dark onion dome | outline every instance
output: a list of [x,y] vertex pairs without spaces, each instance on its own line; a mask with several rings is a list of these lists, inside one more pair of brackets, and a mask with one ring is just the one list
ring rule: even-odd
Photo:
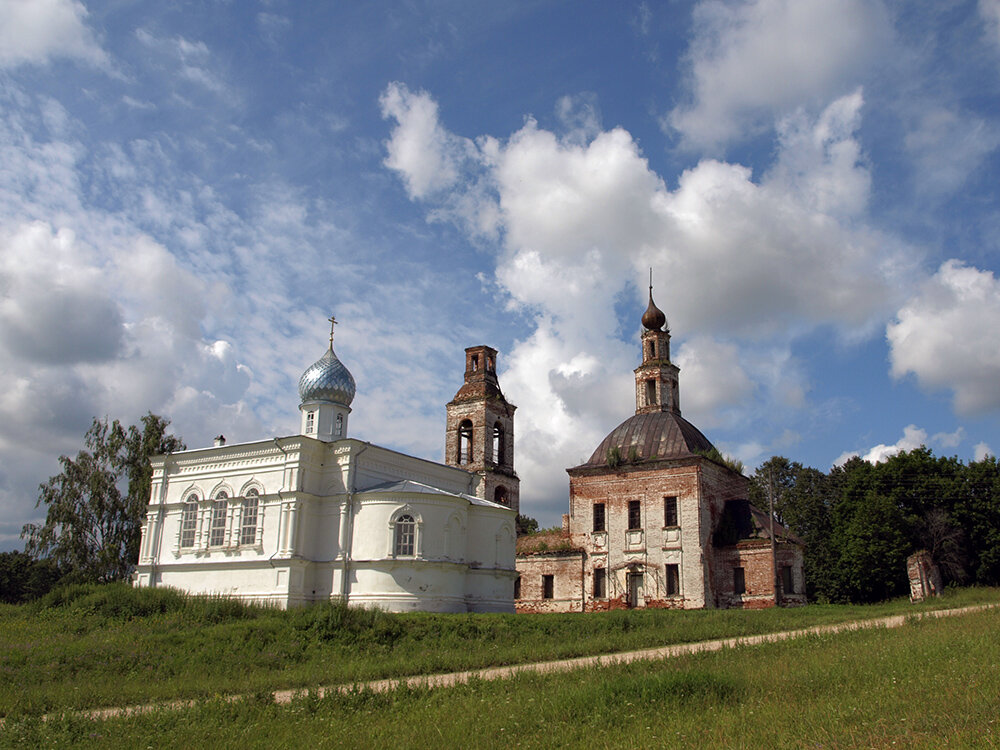
[[617,446],[623,465],[630,462],[630,450],[634,446],[638,460],[652,460],[690,457],[713,449],[713,445],[696,427],[676,413],[664,411],[635,414],[627,419],[608,434],[594,452],[588,461],[579,468],[608,465],[608,451]]
[[334,403],[349,407],[356,393],[356,385],[353,376],[337,357],[331,345],[327,352],[304,372],[300,379],[298,387],[301,402],[305,403],[318,401]]
[[649,303],[647,308],[642,317],[641,321],[644,327],[649,330],[661,330],[666,324],[666,315],[657,307],[653,301],[651,290],[650,289]]

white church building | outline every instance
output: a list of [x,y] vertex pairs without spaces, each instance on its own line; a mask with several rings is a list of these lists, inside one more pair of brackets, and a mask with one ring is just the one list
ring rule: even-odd
[[354,378],[334,352],[332,332],[329,349],[299,379],[300,434],[229,446],[217,438],[215,446],[154,457],[151,493],[134,580],[135,586],[169,586],[196,594],[229,596],[286,607],[339,598],[353,605],[372,606],[391,611],[478,612],[514,612],[515,522],[519,484],[513,469],[513,408],[500,393],[495,371],[496,351],[484,346],[467,349],[465,382],[448,409],[446,464],[417,458],[348,436],[348,420],[356,389]]

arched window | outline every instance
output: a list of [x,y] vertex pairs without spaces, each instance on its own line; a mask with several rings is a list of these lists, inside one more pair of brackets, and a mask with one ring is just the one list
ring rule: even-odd
[[198,496],[195,494],[190,494],[184,504],[181,525],[180,548],[190,548],[194,546],[197,526],[198,510]]
[[505,436],[503,427],[499,421],[494,424],[492,442],[492,453],[494,460],[497,465],[502,466],[506,464],[505,457]]
[[472,463],[473,437],[473,426],[470,420],[463,420],[459,426],[459,448],[458,463],[461,465]]
[[253,488],[248,490],[242,504],[242,518],[240,540],[240,545],[253,545],[256,541],[259,503],[259,491]]
[[224,491],[220,491],[217,495],[212,507],[209,544],[211,546],[222,546],[225,542],[225,537],[228,503],[228,494]]
[[413,556],[415,548],[415,533],[416,525],[413,516],[409,515],[402,515],[396,519],[395,524],[394,552],[396,556]]
[[650,340],[648,348],[648,359],[656,359],[656,345],[654,340]]
[[494,497],[494,502],[504,505],[509,505],[508,496],[506,488],[499,485],[495,490]]

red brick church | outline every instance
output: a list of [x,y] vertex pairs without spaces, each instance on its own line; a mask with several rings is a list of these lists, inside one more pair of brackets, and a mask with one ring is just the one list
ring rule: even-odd
[[665,316],[654,304],[650,287],[649,306],[642,317],[641,364],[635,370],[636,411],[607,435],[586,463],[567,470],[570,478],[569,514],[563,516],[562,531],[521,537],[517,546],[515,600],[517,611],[592,611],[623,608],[756,608],[805,603],[802,544],[785,528],[749,502],[749,479],[725,464],[708,439],[680,414],[679,368],[670,361],[670,335]]

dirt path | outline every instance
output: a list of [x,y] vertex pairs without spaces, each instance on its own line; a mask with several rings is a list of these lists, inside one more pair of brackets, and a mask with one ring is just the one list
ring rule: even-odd
[[[313,688],[302,688],[275,691],[272,695],[277,704],[287,704],[296,698],[310,694],[320,697],[330,694],[361,690],[384,692],[394,690],[401,686],[433,688],[449,687],[474,680],[490,680],[505,679],[524,672],[547,673],[565,672],[577,669],[609,666],[634,662],[667,659],[682,655],[782,641],[812,634],[829,634],[876,627],[895,628],[903,626],[910,619],[938,618],[959,615],[999,607],[997,603],[876,618],[760,635],[729,638],[562,660],[522,664],[432,675],[421,675]],[[105,719],[125,715],[145,713],[160,709],[180,709],[196,705],[201,699],[189,699],[143,705],[115,707],[80,711],[76,714],[94,719]],[[234,701],[242,699],[245,695],[230,695],[223,699]],[[42,718],[47,720],[59,714],[49,714]]]

